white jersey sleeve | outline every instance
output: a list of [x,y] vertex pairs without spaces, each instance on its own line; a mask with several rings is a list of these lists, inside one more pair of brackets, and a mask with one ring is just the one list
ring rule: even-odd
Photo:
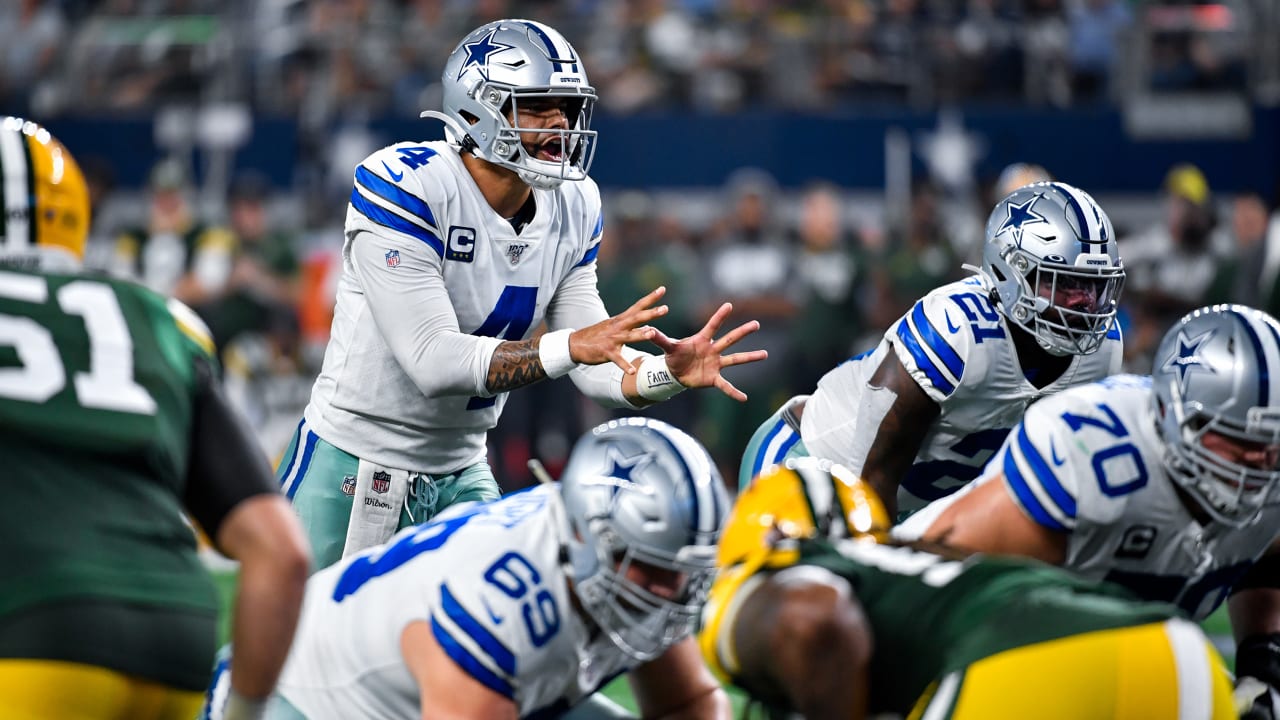
[[899,360],[914,380],[931,399],[940,404],[952,396],[963,381],[970,386],[978,385],[986,370],[983,353],[974,352],[976,344],[988,339],[1004,338],[999,312],[975,293],[951,293],[952,285],[935,290],[918,301],[886,334]]
[[405,164],[404,147],[391,146],[372,154],[357,168],[348,212],[346,253],[365,296],[370,315],[399,365],[426,396],[461,395],[491,396],[486,387],[489,362],[501,339],[461,333],[443,277],[444,233],[435,220],[438,212],[443,216],[448,200],[443,188],[432,182],[434,174],[392,170]]
[[[1051,530],[1069,532],[1076,524],[1080,456],[1068,452],[1070,432],[1063,421],[1059,409],[1061,403],[1049,398],[1032,405],[1021,422],[1010,432],[999,453],[993,460],[1002,473],[1007,490],[1022,510],[1037,523]],[[1087,455],[1082,459],[1087,470]]]

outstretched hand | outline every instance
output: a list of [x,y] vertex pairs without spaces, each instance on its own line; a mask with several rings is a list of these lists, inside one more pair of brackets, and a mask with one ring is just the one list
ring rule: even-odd
[[738,326],[717,340],[715,335],[732,310],[731,303],[724,303],[715,312],[699,332],[682,340],[673,340],[655,328],[649,340],[664,351],[668,368],[680,383],[688,388],[716,387],[730,397],[741,402],[747,400],[747,395],[738,389],[721,374],[721,370],[726,367],[760,361],[769,357],[766,350],[757,350],[723,354],[745,337],[759,329],[759,321],[752,320]]
[[570,337],[570,356],[574,362],[587,365],[597,365],[612,361],[630,375],[637,372],[621,353],[623,345],[654,340],[659,331],[646,324],[668,313],[668,305],[651,306],[665,294],[666,288],[660,286],[617,315],[585,328],[573,332]]

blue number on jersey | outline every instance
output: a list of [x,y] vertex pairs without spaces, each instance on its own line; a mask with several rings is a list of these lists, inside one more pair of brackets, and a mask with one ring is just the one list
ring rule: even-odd
[[1000,338],[1006,337],[1006,333],[1000,325],[1000,317],[997,311],[990,307],[975,293],[959,293],[950,296],[960,308],[969,322],[976,343],[982,343],[985,339]]
[[962,486],[978,476],[987,458],[1001,447],[1009,432],[1009,428],[996,428],[971,433],[954,444],[951,449],[961,456],[977,460],[977,464],[967,464],[952,460],[935,460],[916,463],[910,467],[900,485],[915,497],[930,501],[952,494]]
[[[1135,491],[1147,485],[1149,477],[1145,464],[1137,447],[1131,442],[1124,442],[1093,453],[1091,464],[1101,491],[1109,497],[1118,497]],[[1129,437],[1129,432],[1115,412],[1107,405],[1100,403],[1096,406],[1107,415],[1111,422],[1087,416],[1078,415],[1068,412],[1062,413],[1062,420],[1076,433],[1086,426],[1098,428],[1117,438]],[[1112,482],[1106,467],[1107,461],[1126,456],[1132,458],[1133,467],[1132,476],[1121,482]]]
[[[484,574],[485,579],[509,597],[518,600],[524,598],[533,590],[533,598],[522,603],[522,616],[534,647],[541,647],[555,635],[560,626],[560,619],[554,597],[548,589],[536,586],[541,584],[541,575],[527,559],[515,552],[508,552],[496,561]],[[522,576],[528,577],[527,584]]]
[[436,151],[428,147],[422,146],[405,147],[397,148],[398,158],[407,166],[412,169],[416,169],[428,163],[431,158],[437,155]]
[[[538,287],[506,286],[493,309],[480,327],[470,333],[474,335],[486,337],[500,337],[505,340],[518,340],[522,338],[532,323],[538,291]],[[497,400],[497,396],[486,398],[476,396],[469,399],[467,410],[485,409],[494,406]]]
[[544,506],[545,496],[519,492],[492,503],[477,503],[455,515],[430,522],[403,537],[381,553],[362,556],[353,561],[343,572],[334,589],[333,598],[337,603],[353,594],[366,582],[392,571],[422,553],[438,549],[459,529],[470,521],[478,517],[505,528],[513,527]]
[[[1243,561],[1213,570],[1188,586],[1189,578],[1181,576],[1161,575],[1113,569],[1102,579],[1124,586],[1143,599],[1177,604],[1189,617],[1204,617],[1217,608],[1227,596],[1229,591],[1253,564],[1253,561]],[[1212,595],[1211,601],[1200,616],[1201,604]]]

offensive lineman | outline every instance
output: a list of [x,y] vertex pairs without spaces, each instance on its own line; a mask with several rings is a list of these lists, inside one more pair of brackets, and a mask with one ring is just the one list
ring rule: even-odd
[[[366,550],[312,576],[299,633],[266,720],[440,717],[486,720],[559,717],[618,675],[627,672],[644,717],[729,718],[728,698],[703,665],[690,633],[713,573],[716,543],[729,503],[719,475],[704,448],[688,435],[656,419],[628,418],[600,425],[577,442],[559,483],[547,483],[491,502],[456,505],[426,524],[401,531],[389,544]],[[216,678],[210,694],[216,719],[223,678]]]
[[[582,392],[608,407],[639,407],[668,398],[687,387],[716,387],[737,400],[746,398],[719,373],[723,367],[764,359],[764,350],[721,355],[759,325],[754,320],[715,338],[731,306],[722,304],[699,333],[676,342],[647,324],[666,313],[660,287],[612,318],[597,294],[595,261],[604,229],[599,189],[587,175],[597,138],[589,123],[596,98],[577,51],[556,30],[538,22],[506,18],[473,30],[450,55],[443,70],[443,111],[422,113],[445,122],[447,141],[396,144],[374,153],[357,167],[347,218],[343,263],[330,344],[303,418],[276,474],[303,520],[319,567],[388,538],[399,528],[425,521],[451,503],[496,498],[500,490],[486,461],[486,432],[497,424],[509,390],[568,374]],[[648,340],[666,353],[653,357],[625,345]],[[535,334],[544,320],[549,332]]]
[[930,505],[896,531],[902,539],[920,537],[975,551],[1030,556],[1069,568],[1086,577],[1118,582],[1144,598],[1175,603],[1192,619],[1204,619],[1226,599],[1237,644],[1237,675],[1256,678],[1272,689],[1258,700],[1272,710],[1280,680],[1280,555],[1275,554],[1280,533],[1280,385],[1270,369],[1280,368],[1280,323],[1261,311],[1234,304],[1203,307],[1185,316],[1167,332],[1157,352],[1151,376],[1122,375],[1059,393],[1032,406],[978,481],[961,492]]
[[768,469],[739,498],[723,533],[718,561],[720,570],[704,612],[699,644],[709,664],[723,678],[746,690],[778,718],[795,711],[809,720],[852,720],[881,715],[939,720],[1235,720],[1230,681],[1221,658],[1197,626],[1181,618],[1171,604],[1136,602],[1119,587],[1079,579],[1058,569],[1022,560],[958,555],[946,549],[883,544],[889,519],[873,490],[841,466],[802,457]]
[[927,295],[888,330],[875,350],[855,357],[826,373],[812,395],[792,398],[758,429],[744,453],[738,480],[742,488],[763,468],[789,457],[810,455],[840,462],[871,483],[892,514],[909,513],[973,480],[1032,400],[1070,386],[1099,379],[1120,370],[1123,343],[1115,319],[1124,273],[1110,219],[1087,193],[1059,181],[1019,188],[996,205],[988,219],[982,267],[976,276],[942,286]]

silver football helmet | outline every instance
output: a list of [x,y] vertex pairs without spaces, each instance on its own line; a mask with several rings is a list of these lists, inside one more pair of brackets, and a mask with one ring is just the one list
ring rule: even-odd
[[988,219],[981,271],[992,284],[999,307],[1010,322],[1030,332],[1045,350],[1056,355],[1084,355],[1097,351],[1114,322],[1125,275],[1112,224],[1105,212],[1087,193],[1061,182],[1042,182],[1020,187],[997,204]]
[[[420,115],[443,120],[451,140],[480,158],[515,171],[524,181],[536,187],[553,188],[565,180],[584,180],[594,155],[596,131],[589,130],[596,94],[589,83],[580,56],[561,34],[545,24],[527,20],[505,19],[483,25],[466,36],[450,55],[443,70],[443,112],[425,111]],[[566,127],[527,128],[519,126],[519,104],[551,99],[565,100]],[[536,133],[551,157],[544,160],[529,153],[521,142],[521,133]],[[551,135],[559,144],[546,142]]]
[[[1280,458],[1280,323],[1262,311],[1238,305],[1216,305],[1195,310],[1178,321],[1165,335],[1155,356],[1153,371],[1153,406],[1165,448],[1164,464],[1173,479],[1216,520],[1237,527],[1251,522],[1263,506],[1279,502]],[[1203,446],[1205,434],[1211,432],[1226,435],[1264,453],[1265,461],[1246,464],[1225,458]],[[1272,368],[1279,372],[1271,378]]]
[[[717,544],[730,503],[720,475],[706,450],[687,434],[661,421],[643,418],[614,420],[596,427],[576,443],[561,478],[561,491],[575,538],[570,542],[568,559],[576,593],[585,611],[624,653],[641,662],[652,659],[692,631],[713,577]],[[656,592],[635,581],[634,574],[659,579],[662,589]]]

